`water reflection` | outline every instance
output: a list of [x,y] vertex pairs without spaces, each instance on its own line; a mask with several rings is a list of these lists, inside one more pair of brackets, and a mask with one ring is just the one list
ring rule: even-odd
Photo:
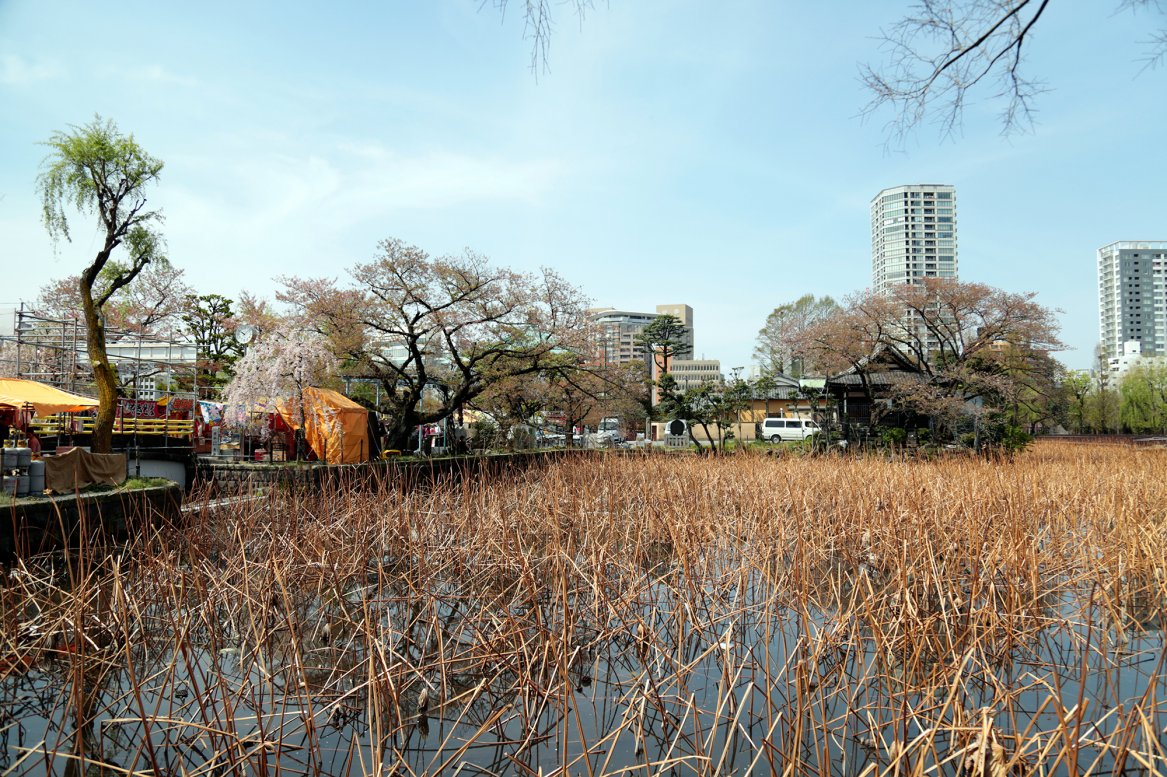
[[278,766],[282,774],[340,774],[393,770],[435,774],[461,766],[489,774],[521,774],[565,768],[568,773],[806,773],[850,775],[931,769],[950,774],[1155,770],[1153,759],[1167,721],[1161,589],[1154,578],[1123,577],[1108,592],[1078,585],[1055,572],[1024,580],[1005,571],[936,568],[957,583],[939,587],[935,573],[911,576],[867,552],[826,554],[814,562],[742,542],[680,553],[664,539],[641,546],[626,565],[607,555],[513,556],[499,563],[466,549],[460,564],[431,569],[425,554],[377,552],[326,571],[261,564],[224,567],[214,556],[191,554],[169,579],[110,563],[87,570],[81,583],[46,563],[5,594],[21,617],[8,620],[0,694],[0,768],[15,774],[92,774],[155,769],[162,773],[259,774]]

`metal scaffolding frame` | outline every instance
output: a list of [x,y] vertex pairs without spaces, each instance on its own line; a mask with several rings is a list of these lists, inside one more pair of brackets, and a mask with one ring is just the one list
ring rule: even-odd
[[[13,335],[0,335],[0,374],[38,381],[75,393],[95,392],[92,370],[89,365],[87,346],[87,328],[81,318],[63,319],[46,316],[27,308],[22,303],[13,313]],[[197,361],[184,357],[182,352],[194,346],[190,343],[157,338],[141,332],[106,329],[106,338],[110,361],[118,371],[120,380],[127,372],[131,374],[131,381],[123,381],[122,386],[131,385],[134,397],[139,397],[138,380],[165,373],[171,375],[189,373],[192,379],[191,398],[197,398]],[[160,351],[165,351],[165,358],[160,358]],[[189,392],[166,392],[181,395]]]

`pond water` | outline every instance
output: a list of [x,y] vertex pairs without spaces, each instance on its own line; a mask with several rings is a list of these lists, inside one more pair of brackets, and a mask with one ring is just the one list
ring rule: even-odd
[[[377,558],[339,591],[306,590],[285,579],[251,591],[262,576],[216,568],[214,558],[183,562],[190,579],[139,578],[126,606],[116,605],[125,573],[97,573],[86,583],[88,610],[107,614],[88,623],[81,609],[52,625],[27,609],[6,632],[0,683],[0,771],[14,775],[146,772],[203,774],[342,774],[389,773],[537,774],[565,767],[569,774],[872,774],[920,767],[939,774],[988,773],[990,758],[1005,758],[1011,774],[1150,773],[1166,768],[1167,688],[1161,600],[1136,587],[1100,592],[1047,579],[1037,595],[1019,582],[990,578],[937,594],[873,568],[825,563],[810,583],[793,584],[786,560],[750,561],[748,548],[692,562],[661,553],[638,566],[547,570],[540,581],[516,576],[474,585],[456,574],[420,575],[397,559]],[[830,595],[800,595],[799,584]]]

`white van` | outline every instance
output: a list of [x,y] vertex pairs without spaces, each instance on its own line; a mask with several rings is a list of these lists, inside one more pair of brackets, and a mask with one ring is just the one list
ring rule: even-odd
[[795,418],[766,418],[760,425],[759,437],[774,443],[782,441],[801,441],[819,433],[820,430],[815,421]]

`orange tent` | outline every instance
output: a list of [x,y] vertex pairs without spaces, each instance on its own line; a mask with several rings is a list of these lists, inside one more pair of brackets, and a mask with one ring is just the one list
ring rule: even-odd
[[[368,410],[334,390],[312,387],[303,389],[304,431],[305,439],[319,460],[329,463],[357,463],[370,459],[370,448],[368,436]],[[279,412],[284,421],[294,429],[299,429],[294,408],[295,399],[279,403]]]
[[0,378],[0,404],[20,408],[31,405],[37,416],[46,416],[58,413],[81,412],[96,408],[99,404],[98,400],[70,393],[36,381],[14,378]]

